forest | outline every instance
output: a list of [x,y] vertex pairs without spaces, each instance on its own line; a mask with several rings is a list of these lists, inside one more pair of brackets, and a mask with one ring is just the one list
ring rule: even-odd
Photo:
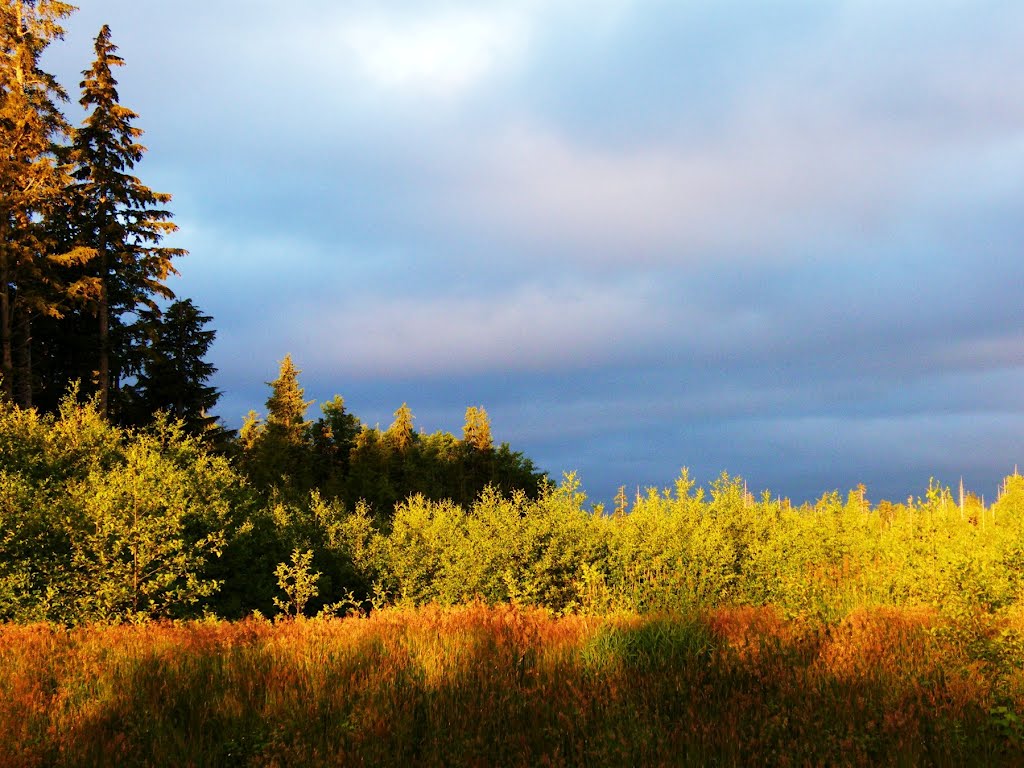
[[742,479],[725,473],[704,489],[684,469],[669,487],[619,494],[611,508],[589,502],[573,473],[555,481],[507,443],[495,443],[485,408],[467,406],[462,434],[420,431],[406,402],[386,429],[363,423],[337,395],[311,417],[296,364],[286,355],[269,387],[264,413],[252,411],[236,433],[215,418],[212,318],[166,285],[184,251],[162,244],[174,228],[170,194],[150,190],[135,174],[145,155],[137,114],[119,102],[115,73],[124,63],[104,26],[80,85],[81,125],[72,127],[61,110],[68,93],[39,63],[74,8],[64,2],[5,0],[0,3],[0,383],[0,691],[0,763],[7,765],[123,765],[575,764],[1024,764],[1024,476],[1008,473],[994,502],[934,481],[904,501],[871,500],[863,486],[803,504],[749,491]]

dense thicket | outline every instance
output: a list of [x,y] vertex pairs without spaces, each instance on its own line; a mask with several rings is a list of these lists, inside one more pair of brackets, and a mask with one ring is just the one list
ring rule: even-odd
[[0,607],[0,619],[61,621],[122,620],[189,615],[208,602],[221,586],[207,567],[237,536],[237,515],[244,514],[246,498],[242,480],[225,459],[209,454],[197,438],[186,435],[179,424],[160,417],[149,429],[133,432],[120,429],[104,418],[97,399],[79,405],[71,394],[54,414],[41,415],[35,410],[0,405]]
[[[311,613],[388,603],[451,604],[472,600],[540,607],[561,613],[625,610],[658,614],[727,605],[773,605],[786,614],[836,619],[864,605],[931,606],[966,627],[989,628],[1010,612],[1024,611],[1024,476],[1007,476],[998,500],[987,507],[971,494],[955,499],[948,489],[932,484],[921,499],[871,505],[860,488],[844,499],[834,492],[799,508],[767,495],[755,501],[739,479],[724,475],[707,490],[696,489],[684,471],[671,492],[651,490],[618,515],[590,507],[571,475],[560,486],[543,485],[534,499],[520,489],[507,494],[489,486],[469,505],[415,494],[398,504],[392,515],[376,514],[369,505],[296,489],[259,491],[224,457],[165,417],[145,429],[121,429],[102,417],[97,399],[80,404],[69,396],[55,415],[5,404],[0,414],[0,619],[69,621],[169,616],[273,614],[281,604]],[[306,423],[298,434],[304,450],[316,450],[316,431]],[[384,445],[396,438],[362,427]]]

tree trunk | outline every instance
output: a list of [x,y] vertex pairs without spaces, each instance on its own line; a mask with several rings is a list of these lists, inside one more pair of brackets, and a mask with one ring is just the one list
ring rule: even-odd
[[[0,302],[0,345],[2,345],[2,369],[0,373],[2,380],[2,391],[4,399],[9,401],[13,400],[13,373],[12,338],[10,285],[7,273],[7,256],[5,252],[0,258]],[[0,243],[0,250],[5,247]]]
[[109,309],[108,305],[106,279],[101,284],[99,304],[99,359],[98,382],[101,413],[109,417],[110,362],[109,325]]
[[33,399],[31,345],[31,317],[30,312],[22,307],[15,317],[15,333],[17,357],[16,365],[15,388],[16,403],[23,408],[31,408],[33,404]]

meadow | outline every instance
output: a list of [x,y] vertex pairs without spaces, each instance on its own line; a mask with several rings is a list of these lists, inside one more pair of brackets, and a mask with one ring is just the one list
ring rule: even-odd
[[[725,607],[684,615],[552,615],[550,611],[475,603],[452,607],[384,608],[366,616],[287,620],[202,621],[62,627],[53,624],[3,625],[0,637],[0,764],[7,766],[72,766],[585,765],[1024,765],[1024,729],[1017,715],[1024,695],[1024,672],[1008,658],[980,656],[934,609],[859,608],[835,623],[784,617],[772,607]],[[1024,615],[1014,615],[991,629],[995,645],[1024,630]]]
[[865,487],[798,505],[768,493],[754,498],[741,479],[724,475],[702,489],[683,470],[673,487],[618,497],[612,510],[589,503],[572,474],[531,494],[488,487],[469,504],[414,494],[385,512],[319,492],[256,491],[231,463],[165,419],[145,431],[118,430],[89,406],[68,401],[57,417],[0,409],[0,766],[613,765],[1024,765],[1024,476],[1008,475],[993,502],[931,482],[921,497],[872,502]]

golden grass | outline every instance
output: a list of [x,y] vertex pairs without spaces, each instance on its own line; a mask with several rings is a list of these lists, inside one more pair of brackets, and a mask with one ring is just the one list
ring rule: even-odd
[[553,617],[540,611],[474,604],[452,608],[387,609],[363,618],[285,622],[246,621],[61,628],[48,625],[0,626],[0,766],[100,765],[253,766],[320,765],[903,765],[1024,764],[1018,719],[1024,709],[1019,665],[970,655],[932,611],[896,609],[858,609],[834,626],[784,618],[770,608],[721,609],[690,617],[584,616]]

